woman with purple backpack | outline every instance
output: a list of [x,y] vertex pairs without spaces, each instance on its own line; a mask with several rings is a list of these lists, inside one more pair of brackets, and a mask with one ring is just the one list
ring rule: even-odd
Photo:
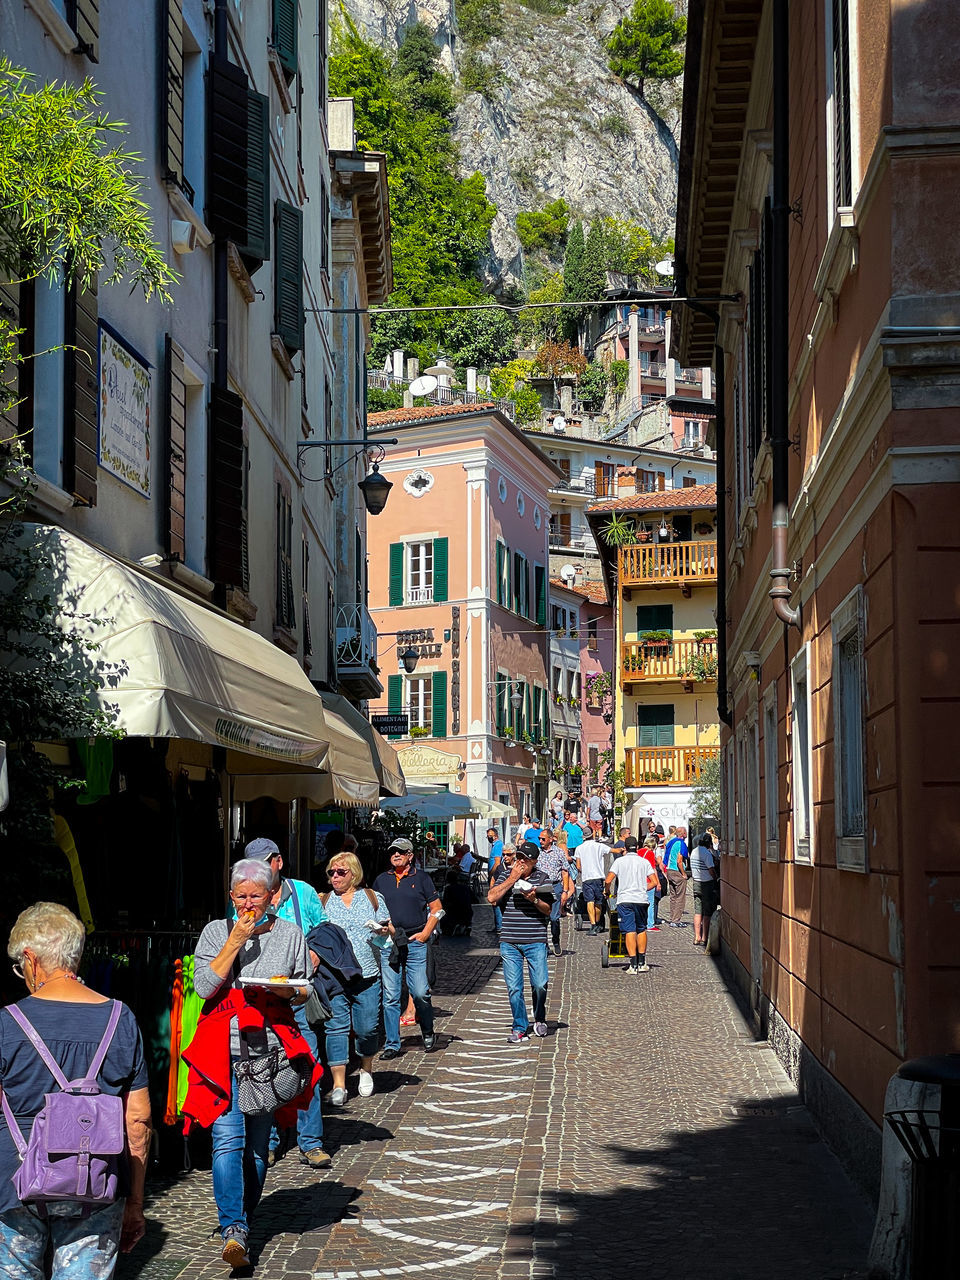
[[[6,948],[16,975],[25,982],[29,995],[0,1012],[0,1096],[3,1118],[0,1124],[0,1272],[6,1280],[35,1280],[39,1276],[77,1280],[110,1280],[120,1251],[129,1251],[144,1236],[143,1197],[145,1166],[152,1130],[146,1065],[140,1031],[130,1009],[87,988],[77,974],[85,940],[84,926],[65,906],[40,901],[19,914]],[[82,1084],[82,1092],[68,1088]]]

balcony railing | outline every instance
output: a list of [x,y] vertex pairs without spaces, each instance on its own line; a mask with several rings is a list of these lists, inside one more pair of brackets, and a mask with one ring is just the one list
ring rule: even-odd
[[[462,388],[439,385],[424,398],[431,404],[443,405],[491,403],[513,421],[516,408],[514,400],[494,397],[491,393],[484,391],[468,391]],[[367,387],[385,390],[396,389],[406,391],[411,383],[405,378],[397,378],[393,374],[383,371],[367,370]]]
[[434,598],[434,590],[432,585],[427,587],[412,587],[408,589],[405,603],[410,604],[423,604],[432,603]]
[[339,682],[366,691],[358,694],[363,697],[377,697],[383,690],[377,675],[377,630],[374,622],[366,607],[358,603],[339,606],[336,616],[337,674]]
[[623,682],[679,680],[698,683],[717,680],[718,665],[715,641],[676,640],[664,642],[624,642],[621,647],[621,674]]
[[704,540],[700,541],[627,546],[620,549],[618,557],[620,582],[622,586],[643,585],[684,585],[694,582],[700,583],[715,582],[717,577],[717,542]]
[[637,787],[696,784],[707,761],[719,758],[720,747],[690,746],[666,746],[645,748],[627,748],[625,755],[625,786]]

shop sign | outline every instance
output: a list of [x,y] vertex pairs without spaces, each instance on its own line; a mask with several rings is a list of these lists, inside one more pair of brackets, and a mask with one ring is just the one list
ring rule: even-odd
[[462,762],[459,755],[442,751],[436,748],[418,744],[399,749],[397,755],[406,778],[414,777],[427,778],[456,776],[462,767]]
[[99,465],[146,498],[150,498],[150,425],[151,373],[149,364],[101,322],[99,331]]
[[417,652],[419,658],[434,658],[442,655],[442,644],[434,640],[434,628],[425,628],[413,630],[397,632],[397,648],[398,652],[411,647]]
[[409,715],[405,713],[395,714],[372,714],[369,719],[373,728],[382,735],[386,736],[393,735],[406,735],[409,731]]

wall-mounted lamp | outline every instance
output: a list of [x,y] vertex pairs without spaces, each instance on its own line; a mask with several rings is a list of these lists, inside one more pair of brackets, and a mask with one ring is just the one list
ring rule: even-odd
[[371,515],[379,515],[384,509],[389,493],[393,486],[379,471],[379,462],[374,462],[370,473],[362,481],[358,482],[358,487],[361,491],[367,512]]
[[407,674],[412,674],[415,670],[418,662],[419,654],[416,649],[410,646],[403,651],[399,656],[404,669]]
[[[342,466],[358,457],[365,452],[371,456],[373,470],[357,485],[362,494],[366,511],[371,515],[379,515],[384,509],[389,493],[393,486],[379,471],[379,465],[385,457],[384,445],[395,445],[399,443],[398,438],[386,438],[374,441],[365,437],[359,441],[353,438],[328,438],[298,442],[297,448],[297,463],[300,468],[303,451],[314,448],[328,448],[334,446],[358,446],[357,452],[326,474],[331,475]],[[325,479],[326,477],[304,477],[304,479]]]

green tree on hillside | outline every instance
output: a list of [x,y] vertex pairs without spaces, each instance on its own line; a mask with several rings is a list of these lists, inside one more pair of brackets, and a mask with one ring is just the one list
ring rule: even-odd
[[515,412],[516,420],[519,425],[532,425],[540,422],[542,411],[541,399],[529,384],[535,373],[534,362],[517,358],[502,367],[491,369],[491,392],[496,398],[512,399],[515,403]]
[[642,96],[646,79],[669,80],[683,72],[686,17],[677,14],[670,0],[635,0],[630,12],[620,19],[607,41],[608,63],[613,73],[625,82],[636,84]]
[[594,301],[600,299],[605,285],[606,259],[603,224],[597,218],[591,226],[585,242],[582,272],[581,276],[583,296],[582,301]]
[[566,238],[569,214],[566,203],[562,198],[545,205],[542,210],[518,213],[516,220],[517,233],[524,250],[529,253],[541,252],[552,256],[562,248]]
[[[565,310],[559,307],[555,308],[537,306],[521,311],[519,318],[519,328],[521,341],[527,346],[536,346],[546,340],[559,337],[564,329],[565,321]],[[561,272],[556,272],[544,281],[542,285],[529,289],[527,300],[530,304],[560,302],[565,298],[563,278]]]

